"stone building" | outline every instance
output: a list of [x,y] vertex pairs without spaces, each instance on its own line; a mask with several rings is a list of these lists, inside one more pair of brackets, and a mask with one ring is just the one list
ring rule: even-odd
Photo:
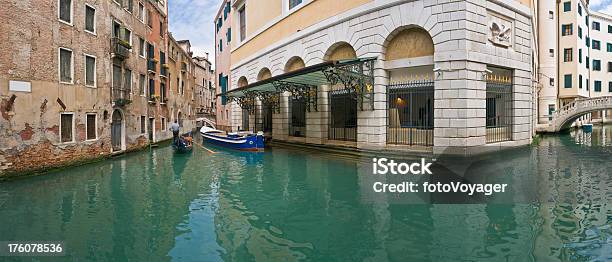
[[[66,0],[53,1],[32,0],[28,1],[9,1],[3,4],[3,10],[0,14],[0,37],[4,43],[0,49],[0,175],[48,169],[142,148],[149,144],[172,137],[165,126],[173,117],[164,104],[167,98],[163,87],[167,79],[165,65],[167,42],[167,4],[165,0],[106,0],[100,1]],[[176,102],[183,107],[183,101]]]
[[231,106],[228,102],[226,97],[217,95],[227,92],[231,86],[232,79],[231,76],[231,62],[230,57],[232,45],[232,37],[235,33],[232,32],[232,20],[234,8],[231,7],[232,0],[223,0],[215,17],[215,67],[216,105],[216,124],[218,129],[230,131],[233,123],[231,122],[230,113]]
[[221,95],[231,101],[231,128],[266,132],[278,141],[371,149],[412,150],[427,152],[464,154],[529,144],[533,133],[533,118],[532,50],[533,42],[531,0],[434,1],[430,0],[404,1],[384,0],[335,1],[329,0],[280,1],[257,1],[239,0],[232,2],[229,14],[231,25],[231,55],[230,91]]
[[[553,113],[574,100],[595,97],[612,96],[612,16],[590,10],[589,1],[583,0],[562,0],[560,1],[537,1],[538,7],[537,25],[539,37],[539,73],[537,77],[539,97],[538,102],[538,120],[539,124],[545,124],[552,120]],[[579,120],[609,120],[612,110],[608,110],[585,115]]]
[[198,117],[205,117],[214,122],[216,114],[215,99],[216,101],[216,92],[214,83],[215,73],[209,60],[208,53],[207,53],[202,57],[197,56],[193,57],[194,65],[194,71],[197,107],[196,108],[196,113]]

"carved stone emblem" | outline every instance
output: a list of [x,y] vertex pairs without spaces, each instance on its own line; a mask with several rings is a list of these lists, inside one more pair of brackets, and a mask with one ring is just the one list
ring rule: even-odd
[[512,22],[501,18],[501,17],[489,13],[489,34],[488,39],[492,44],[505,47],[510,47],[512,44]]

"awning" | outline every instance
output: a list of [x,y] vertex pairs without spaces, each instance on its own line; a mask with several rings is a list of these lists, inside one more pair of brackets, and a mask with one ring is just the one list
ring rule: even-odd
[[284,92],[290,92],[295,98],[302,98],[306,100],[308,112],[312,109],[317,110],[316,95],[317,97],[317,87],[321,85],[332,85],[339,86],[354,95],[354,97],[360,101],[361,108],[363,111],[363,102],[369,102],[373,103],[373,62],[377,59],[374,57],[370,58],[359,58],[324,62],[286,73],[263,80],[220,94],[220,96],[225,96],[231,101],[235,101],[244,109],[254,110],[256,97],[265,104],[272,107],[278,111],[280,107],[280,95]]

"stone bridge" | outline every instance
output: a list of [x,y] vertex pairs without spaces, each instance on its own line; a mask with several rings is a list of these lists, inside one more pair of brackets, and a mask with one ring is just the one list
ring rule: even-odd
[[540,125],[536,128],[538,132],[557,132],[569,128],[575,120],[586,114],[597,111],[612,109],[612,96],[604,96],[602,97],[589,98],[576,100],[564,106],[553,113],[552,119],[549,124]]

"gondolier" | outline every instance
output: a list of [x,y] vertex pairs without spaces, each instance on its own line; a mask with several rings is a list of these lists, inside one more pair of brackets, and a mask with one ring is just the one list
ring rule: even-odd
[[177,120],[176,119],[172,125],[171,124],[170,130],[172,131],[173,135],[173,143],[176,143],[179,136],[180,128],[180,127]]

